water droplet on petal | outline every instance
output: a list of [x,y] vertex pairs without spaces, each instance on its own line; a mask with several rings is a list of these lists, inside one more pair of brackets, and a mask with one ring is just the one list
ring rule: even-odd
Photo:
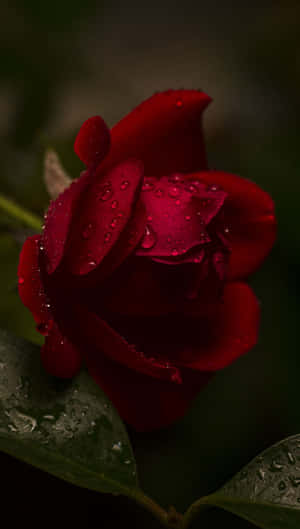
[[208,185],[207,188],[207,190],[212,191],[216,191],[218,190],[218,186],[214,184],[210,185]]
[[152,229],[148,226],[146,226],[145,229],[145,234],[143,239],[141,243],[141,247],[144,249],[152,249],[156,242],[156,236]]
[[18,282],[19,285],[23,285],[25,281],[23,277],[19,277]]
[[190,221],[191,220],[191,216],[190,215],[186,215],[185,218],[186,221]]
[[153,190],[154,186],[154,183],[152,182],[146,182],[148,181],[144,182],[143,186],[142,187],[142,191],[149,191]]
[[227,235],[228,234],[230,230],[227,226],[226,228],[225,226],[224,231]]
[[113,208],[111,209],[116,209],[118,206],[118,201],[117,200],[113,200],[112,203],[111,207]]
[[111,232],[107,232],[104,237],[104,242],[107,243],[111,240],[111,236],[112,236]]
[[120,185],[121,190],[125,190],[129,187],[130,183],[128,180],[124,180],[121,185],[121,187]]
[[147,218],[147,219],[150,223],[153,219],[153,218],[150,214]]
[[171,198],[175,198],[179,196],[180,192],[180,188],[177,186],[173,186],[169,189],[168,193]]
[[160,188],[158,188],[155,192],[156,197],[161,198],[163,195],[164,194],[162,189]]
[[177,249],[175,248],[171,250],[173,251],[171,253],[173,257],[178,256],[179,253]]
[[92,261],[89,261],[88,265],[92,267],[95,267],[96,266],[96,262],[94,260],[90,260]]
[[181,202],[178,198],[175,202],[175,203],[178,207],[181,203]]
[[99,199],[102,201],[106,201],[110,199],[112,197],[113,193],[113,192],[111,187],[106,186],[102,191],[99,196]]
[[85,229],[84,229],[82,233],[82,237],[85,239],[88,239],[91,235],[93,227],[91,223],[87,225]]
[[170,182],[177,183],[181,181],[182,179],[182,175],[180,174],[174,173],[176,174],[171,175],[169,179]]
[[183,103],[182,99],[177,99],[176,103],[176,107],[178,108],[182,108],[183,107]]
[[36,327],[37,331],[44,336],[48,336],[53,326],[53,320],[48,320],[47,322],[43,322],[39,323]]

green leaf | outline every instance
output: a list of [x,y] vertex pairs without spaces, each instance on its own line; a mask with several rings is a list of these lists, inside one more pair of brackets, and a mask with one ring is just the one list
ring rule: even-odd
[[87,374],[83,372],[71,381],[61,381],[46,374],[40,363],[39,347],[0,331],[0,449],[5,452],[71,483],[97,491],[127,495],[133,497],[138,493],[135,461],[126,431],[117,413],[106,396]]
[[183,527],[188,527],[193,518],[202,510],[211,506],[219,507],[243,518],[264,529],[299,529],[300,525],[300,435],[295,435],[275,444],[253,460],[217,492],[209,496],[202,498],[193,504],[185,515]]

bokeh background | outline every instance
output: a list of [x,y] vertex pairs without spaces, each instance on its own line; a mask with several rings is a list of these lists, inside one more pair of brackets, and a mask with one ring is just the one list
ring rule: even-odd
[[[215,99],[205,114],[204,125],[210,167],[238,174],[251,179],[271,193],[276,203],[279,226],[278,240],[270,257],[251,281],[261,303],[262,317],[259,343],[253,351],[219,374],[202,393],[184,419],[172,428],[150,435],[130,432],[140,470],[140,480],[144,490],[164,506],[174,505],[180,512],[198,497],[216,489],[260,451],[272,443],[294,433],[300,433],[299,349],[300,277],[300,232],[299,211],[300,189],[300,6],[298,2],[267,2],[265,7],[242,1],[198,0],[148,2],[113,0],[53,0],[49,3],[36,0],[11,0],[0,12],[1,41],[0,54],[0,191],[41,216],[49,201],[42,179],[42,161],[45,148],[51,146],[57,149],[70,175],[77,177],[82,166],[72,151],[75,133],[86,118],[99,113],[111,125],[155,91],[171,88],[201,88]],[[120,527],[157,527],[150,517],[125,500],[106,497],[78,489],[2,455],[0,459],[2,481],[5,485],[5,499],[2,509],[20,523],[27,517],[33,527],[82,527],[93,529]],[[14,222],[0,212],[0,326],[35,341],[39,340],[31,317],[17,297],[16,270],[22,233],[15,234]],[[251,529],[252,525],[225,513],[211,511],[195,523],[195,527],[212,528],[228,524],[234,529]]]

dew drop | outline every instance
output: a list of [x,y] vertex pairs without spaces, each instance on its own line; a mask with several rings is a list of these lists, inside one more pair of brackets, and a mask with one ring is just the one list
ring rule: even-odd
[[100,200],[102,201],[106,201],[110,199],[113,194],[112,188],[107,186],[106,186],[101,193],[99,197]]
[[37,331],[44,336],[48,336],[53,326],[53,320],[48,320],[50,321],[39,323],[36,327]]
[[259,478],[262,480],[264,480],[265,474],[265,472],[261,469],[259,469],[257,473]]
[[247,476],[247,471],[242,471],[240,475],[241,477],[241,479],[245,479]]
[[170,182],[177,183],[181,181],[182,179],[182,175],[176,173],[170,177],[169,180]]
[[290,479],[293,486],[296,488],[300,485],[300,477],[291,477]]
[[92,261],[89,261],[88,265],[92,267],[95,267],[96,266],[96,262],[94,260],[90,260]]
[[152,249],[156,242],[156,236],[152,229],[148,226],[146,226],[145,229],[145,234],[143,239],[141,243],[141,247],[144,249]]
[[195,193],[197,190],[196,186],[192,184],[188,186],[188,190],[193,193]]
[[153,219],[153,218],[150,214],[147,218],[147,219],[150,223]]
[[172,186],[169,190],[168,193],[171,198],[175,198],[179,196],[180,192],[180,188],[176,186]]
[[85,239],[88,239],[91,235],[93,227],[91,223],[87,225],[85,229],[84,229],[82,233],[82,237]]
[[117,200],[113,200],[112,203],[111,207],[113,208],[111,209],[116,209],[118,206],[118,201]]
[[295,458],[291,452],[289,450],[287,453],[287,457],[290,464],[295,464],[296,462]]
[[120,452],[122,449],[122,445],[121,441],[117,441],[119,442],[113,444],[112,449],[113,451]]
[[155,192],[155,194],[157,198],[161,198],[163,195],[164,194],[162,189],[160,188],[158,188]]
[[23,285],[25,281],[23,277],[19,277],[18,282],[19,285]]
[[176,107],[178,108],[182,108],[183,107],[183,103],[182,99],[177,99],[176,103]]
[[190,221],[191,220],[191,216],[190,215],[186,215],[185,218],[186,221]]
[[142,191],[149,191],[153,190],[154,187],[154,183],[152,182],[144,182],[144,183],[142,187]]
[[213,192],[218,190],[218,186],[214,184],[207,186],[207,190],[212,191],[213,191]]
[[275,461],[277,460],[273,460],[271,466],[270,465],[270,470],[273,472],[281,471],[283,469],[283,465],[280,464]]
[[175,203],[178,207],[181,203],[181,202],[178,198],[175,202]]
[[280,481],[279,486],[278,484],[278,488],[281,492],[282,491],[286,489],[286,485],[284,481]]
[[112,236],[111,232],[107,232],[104,237],[104,242],[107,243],[111,240],[111,236]]
[[127,465],[128,465],[132,462],[128,459],[123,462]]
[[121,185],[120,188],[121,190],[125,190],[129,187],[130,183],[128,180],[124,180]]
[[173,248],[171,252],[172,256],[176,257],[177,256],[178,256],[179,253],[177,249],[175,247],[174,250]]
[[230,230],[228,229],[230,228],[226,227],[225,226],[224,231],[227,235],[228,234]]
[[116,217],[114,218],[113,218],[110,224],[110,227],[114,229],[117,225],[119,223],[119,219],[120,218]]

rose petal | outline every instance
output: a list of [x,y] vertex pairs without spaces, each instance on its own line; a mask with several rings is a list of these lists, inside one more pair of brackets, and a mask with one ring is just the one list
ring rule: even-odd
[[82,362],[81,355],[79,351],[66,337],[62,335],[57,325],[54,324],[49,334],[45,339],[45,343],[41,350],[41,357],[43,365],[47,372],[54,376],[64,378],[70,378],[76,375],[80,370]]
[[221,186],[229,195],[224,205],[224,227],[229,232],[225,234],[228,238],[232,251],[230,259],[228,277],[231,280],[245,278],[255,271],[268,254],[272,247],[276,238],[276,222],[274,208],[274,204],[269,194],[265,192],[258,186],[252,182],[234,175],[216,171],[209,171],[188,176],[189,179],[193,179],[198,178],[208,184],[215,184]]
[[75,274],[85,274],[95,269],[116,243],[130,219],[136,200],[137,189],[141,183],[143,172],[142,163],[136,160],[128,160],[113,169],[98,182],[94,182],[85,193],[80,209],[72,226],[72,231],[66,254],[67,267]]
[[225,367],[231,363],[241,355],[250,350],[257,342],[260,315],[259,304],[251,288],[245,283],[236,282],[227,284],[224,289],[223,301],[219,303],[217,310],[210,319],[205,319],[201,316],[195,321],[194,334],[192,341],[194,342],[192,346],[183,347],[181,352],[177,356],[175,364],[184,366],[202,371],[216,371]]
[[[145,236],[136,252],[137,255],[158,258],[162,262],[172,263],[169,257],[173,258],[174,263],[183,262],[182,257],[195,247],[209,243],[211,239],[207,231],[207,227],[212,220],[219,212],[222,207],[226,197],[226,193],[222,191],[211,192],[207,190],[205,184],[187,186],[185,181],[177,181],[177,178],[184,178],[181,174],[174,177],[163,177],[159,180],[146,179],[143,188],[142,199],[146,207],[148,223],[146,229]],[[192,259],[187,255],[187,263]],[[194,188],[193,192],[188,188]]]
[[19,294],[24,305],[29,308],[37,324],[38,325],[46,323],[51,317],[49,309],[49,305],[40,274],[40,265],[39,260],[41,237],[38,235],[27,238],[22,248],[18,268],[18,282]]
[[107,394],[123,419],[131,425],[138,431],[149,431],[160,428],[166,427],[182,417],[186,412],[192,401],[199,392],[207,383],[212,374],[195,372],[188,370],[183,370],[183,384],[177,384],[155,379],[141,374],[103,358],[89,353],[86,357],[86,361],[89,372],[96,382]]
[[[146,357],[143,352],[136,350],[135,346],[130,344],[95,313],[91,312],[81,305],[75,304],[69,309],[68,320],[68,333],[76,338],[74,341],[81,343],[84,355],[86,350],[91,349],[96,356],[103,354],[115,362],[122,364],[140,373],[144,373],[152,377],[167,380],[176,383],[181,383],[180,371],[169,362],[155,358]],[[80,322],[80,324],[74,325],[74,322]]]
[[98,173],[103,174],[111,167],[130,157],[141,159],[144,163],[146,175],[162,176],[176,171],[187,172],[201,170],[207,168],[201,123],[202,113],[211,100],[205,93],[195,90],[170,90],[154,95],[134,109],[111,130],[111,150],[104,163],[99,166]]
[[72,183],[56,200],[51,202],[45,218],[44,232],[42,238],[42,244],[45,250],[46,266],[48,274],[54,273],[61,261],[64,254],[66,242],[73,215],[82,194],[89,181],[90,174],[86,171],[80,178]]
[[83,123],[77,136],[74,145],[74,149],[81,161],[89,167],[96,167],[108,153],[110,146],[110,132],[103,119],[99,116],[95,116],[90,118]]

